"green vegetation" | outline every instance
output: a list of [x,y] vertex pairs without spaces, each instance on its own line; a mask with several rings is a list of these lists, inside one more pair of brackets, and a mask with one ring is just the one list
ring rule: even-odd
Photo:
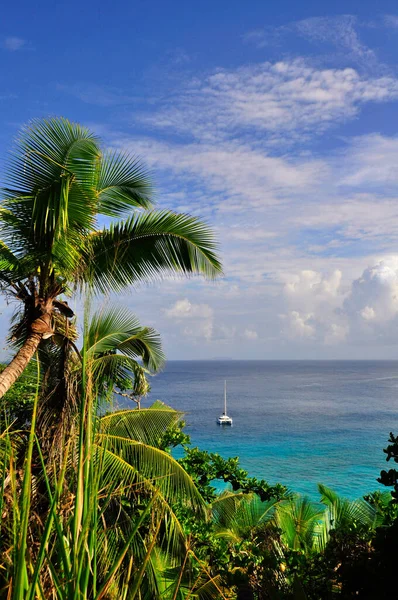
[[[183,429],[182,414],[158,401],[147,409],[136,409],[140,399],[149,391],[148,376],[161,369],[164,359],[159,333],[142,325],[130,311],[98,302],[98,294],[144,280],[160,277],[166,272],[214,276],[221,271],[210,230],[196,218],[167,212],[149,212],[151,189],[149,179],[137,161],[121,153],[103,152],[95,135],[63,119],[35,122],[23,132],[9,170],[10,179],[0,211],[4,237],[0,245],[0,278],[3,291],[18,304],[10,335],[18,351],[9,365],[0,368],[0,596],[12,600],[194,600],[270,600],[346,598],[393,598],[396,589],[394,567],[398,540],[397,471],[382,472],[381,482],[394,488],[394,494],[378,492],[352,502],[320,484],[318,503],[248,475],[240,466],[238,458],[227,458],[192,447]],[[76,290],[85,301],[83,332],[79,337],[78,323],[66,300]],[[127,219],[98,230],[97,215]],[[391,435],[387,456],[398,463],[398,439]],[[126,396],[133,408],[118,409],[114,398]],[[225,481],[226,491],[217,494],[213,480]],[[184,457],[176,461],[171,449],[181,445]]]
[[[102,150],[99,139],[87,129],[63,119],[37,120],[22,131],[8,162],[7,175],[0,212],[1,235],[0,246],[0,281],[4,294],[19,301],[19,311],[15,316],[11,334],[13,341],[21,347],[12,361],[0,375],[0,398],[24,370],[43,341],[57,335],[69,343],[68,328],[74,314],[64,297],[76,290],[98,293],[117,292],[127,285],[158,278],[168,273],[199,274],[215,277],[222,270],[216,256],[214,240],[208,228],[197,219],[187,215],[152,210],[152,188],[148,175],[137,159],[122,152]],[[99,229],[97,220],[102,217],[113,219],[110,227]]]

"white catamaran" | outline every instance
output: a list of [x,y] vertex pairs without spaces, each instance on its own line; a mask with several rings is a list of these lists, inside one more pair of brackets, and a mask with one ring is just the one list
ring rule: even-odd
[[223,414],[218,417],[217,422],[220,425],[227,425],[232,426],[233,422],[232,418],[227,415],[227,397],[226,386],[226,382],[225,380],[224,387],[224,410]]

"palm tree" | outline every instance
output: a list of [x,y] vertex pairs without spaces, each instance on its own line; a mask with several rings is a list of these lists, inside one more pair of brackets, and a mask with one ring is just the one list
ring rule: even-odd
[[[108,398],[115,393],[132,399],[146,395],[150,388],[146,376],[159,371],[164,364],[165,357],[162,348],[160,336],[153,328],[141,326],[136,316],[126,308],[111,307],[98,312],[91,318],[86,338],[86,354],[91,363],[97,393],[100,398]],[[127,390],[131,390],[131,394],[123,394]]]
[[[81,402],[82,358],[83,349],[92,373],[93,391],[102,412],[113,405],[114,395],[118,394],[133,399],[146,395],[150,388],[147,377],[157,372],[164,365],[164,355],[159,334],[153,328],[141,326],[136,316],[126,308],[102,307],[95,315],[86,317],[86,331],[82,350],[78,348],[77,333],[72,325],[65,336],[56,334],[42,343],[39,354],[41,371],[40,401],[38,409],[38,419],[36,431],[43,450],[52,455],[59,452],[63,444],[71,435],[71,431],[77,422],[75,418]],[[132,390],[127,395],[123,390]]]
[[[88,285],[96,293],[116,291],[136,282],[158,279],[169,273],[186,274],[199,273],[211,278],[221,273],[221,266],[215,253],[216,246],[210,229],[195,217],[165,211],[152,211],[152,188],[149,177],[137,159],[123,152],[102,150],[99,139],[89,130],[61,117],[34,121],[22,130],[8,162],[7,176],[0,213],[2,237],[0,241],[0,287],[6,295],[19,301],[21,307],[11,332],[12,339],[20,346],[18,352],[0,376],[0,399],[21,374],[43,340],[55,334],[57,318],[61,315],[66,320],[74,316],[64,297]],[[98,217],[113,219],[108,227],[99,227]]]
[[[344,540],[350,531],[357,532],[361,543],[366,543],[365,531],[373,531],[384,523],[383,499],[380,506],[372,504],[363,499],[351,500],[346,499],[324,485],[319,484],[320,502],[316,502],[304,496],[288,493],[284,498],[263,502],[254,494],[224,492],[212,503],[212,514],[217,536],[225,541],[233,550],[235,556],[251,556],[247,564],[241,559],[239,568],[230,568],[229,572],[232,577],[239,569],[238,590],[238,598],[255,598],[255,589],[266,592],[265,597],[278,598],[292,592],[292,597],[305,598],[308,585],[308,581],[304,578],[303,565],[309,567],[312,559],[319,560],[323,557],[335,531],[342,531]],[[336,565],[331,563],[331,571],[323,573],[331,585],[337,578]],[[312,585],[317,585],[315,577],[320,577],[319,569],[313,574]],[[259,547],[261,559],[265,562],[255,563]],[[343,547],[341,553],[342,557],[347,550]],[[322,590],[327,581],[322,580]]]
[[[19,561],[27,560],[38,568],[38,575],[44,586],[49,584],[49,571],[52,559],[57,562],[58,594],[50,597],[73,597],[72,592],[84,585],[89,590],[92,585],[102,586],[113,566],[123,556],[112,583],[116,597],[122,597],[122,586],[141,585],[143,578],[152,593],[148,597],[155,598],[157,583],[154,561],[158,552],[164,553],[169,565],[175,568],[183,563],[187,551],[187,540],[174,507],[181,502],[199,519],[206,519],[206,506],[192,479],[174,458],[158,446],[163,435],[181,419],[182,414],[157,401],[148,409],[111,412],[93,421],[91,431],[74,431],[70,441],[75,442],[62,445],[62,462],[67,469],[64,478],[64,497],[70,497],[70,503],[60,499],[57,510],[63,516],[61,521],[49,537],[45,537],[46,525],[59,517],[49,507],[44,508],[45,491],[41,495],[38,511],[30,510],[30,539],[32,543],[20,557]],[[18,537],[17,483],[10,467],[18,445],[18,432],[0,432],[0,482],[4,491],[2,531],[0,553],[6,564],[0,577],[0,587],[14,597],[25,598],[29,595],[18,595],[21,590],[12,588],[16,585],[13,573],[19,566],[10,548]],[[78,479],[77,469],[80,463],[74,455],[77,439],[82,435],[92,438],[91,452],[85,458],[91,467],[85,480],[86,497],[81,500],[88,513],[77,534],[84,540],[76,558],[73,553],[73,522],[80,513],[77,502],[76,483]],[[48,462],[43,467],[42,475],[49,485],[57,479],[59,471]],[[139,517],[147,506],[151,507],[150,520],[145,527],[134,530]],[[26,587],[35,588],[30,571]],[[125,541],[131,537],[129,548],[124,550]],[[37,548],[46,548],[41,558]],[[81,573],[82,561],[87,569]],[[201,583],[207,581],[205,571]],[[62,560],[69,555],[72,560]]]
[[284,500],[276,498],[263,502],[257,494],[252,493],[225,491],[212,503],[212,514],[216,535],[228,544],[232,556],[236,557],[233,564],[229,566],[229,584],[236,588],[237,600],[253,600],[263,595],[258,595],[259,590],[266,589],[266,598],[280,598],[278,591],[278,586],[282,589],[286,583],[283,573],[279,569],[280,557],[278,551],[279,532],[275,525],[275,515],[278,507]]

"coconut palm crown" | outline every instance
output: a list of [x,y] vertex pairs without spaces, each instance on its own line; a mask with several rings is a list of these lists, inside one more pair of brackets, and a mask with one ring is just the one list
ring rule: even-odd
[[[11,336],[20,346],[16,355],[0,376],[0,398],[23,371],[42,341],[54,334],[57,319],[61,315],[67,320],[74,315],[64,298],[74,291],[88,285],[96,293],[120,290],[128,285],[160,278],[169,273],[190,275],[196,273],[212,278],[221,273],[221,266],[216,254],[216,245],[210,229],[198,219],[184,214],[152,210],[152,186],[148,174],[137,159],[122,151],[103,151],[99,138],[86,128],[60,117],[34,121],[23,129],[9,158],[0,209],[0,285],[3,292],[21,302],[21,309],[12,327]],[[98,217],[111,221],[109,227],[100,227]]]

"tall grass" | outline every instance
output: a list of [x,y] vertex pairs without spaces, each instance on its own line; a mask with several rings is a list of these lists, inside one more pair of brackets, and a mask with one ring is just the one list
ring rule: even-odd
[[[93,443],[98,429],[97,404],[91,366],[83,347],[80,403],[77,417],[79,425],[64,442],[58,454],[60,460],[49,462],[44,458],[36,430],[40,380],[40,372],[37,373],[37,387],[33,405],[29,434],[25,441],[20,432],[5,430],[0,437],[0,465],[1,507],[3,518],[2,557],[8,561],[2,564],[2,591],[9,600],[28,600],[41,599],[78,600],[111,598],[110,591],[123,578],[123,588],[138,590],[146,571],[141,567],[121,574],[121,568],[139,530],[156,504],[156,492],[135,514],[131,528],[123,542],[112,547],[106,544],[106,527],[104,513],[113,501],[125,492],[119,481],[103,483],[104,453]],[[21,455],[25,455],[23,463],[20,467]],[[18,447],[18,439],[23,447]]]
[[[159,404],[150,409],[117,412],[105,417],[99,415],[97,383],[93,374],[93,358],[86,348],[88,321],[86,317],[83,345],[80,355],[78,400],[71,430],[65,431],[58,449],[49,451],[49,440],[41,438],[37,429],[41,385],[40,362],[37,358],[36,389],[27,433],[8,424],[0,434],[1,538],[0,596],[12,600],[111,600],[115,599],[130,600],[159,597],[169,600],[197,597],[196,590],[203,588],[206,599],[213,588],[217,598],[225,598],[217,583],[191,550],[172,506],[179,498],[202,518],[206,515],[205,505],[191,479],[172,457],[152,444],[167,427],[174,425],[180,417],[179,413]],[[161,593],[163,573],[175,569],[177,574]],[[164,557],[163,567],[156,572],[160,554]],[[194,580],[190,581],[189,571],[196,572]],[[128,431],[125,439],[121,432],[125,427]]]

